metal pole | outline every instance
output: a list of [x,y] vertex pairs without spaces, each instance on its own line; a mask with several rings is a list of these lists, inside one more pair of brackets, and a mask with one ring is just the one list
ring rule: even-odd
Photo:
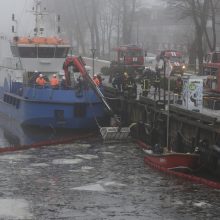
[[91,49],[93,62],[92,61],[93,69],[93,77],[94,75],[94,65],[95,67],[94,62],[96,49],[93,48]]
[[168,76],[168,99],[167,114],[167,146],[168,150],[170,150],[169,143],[169,120],[170,116],[169,118],[170,114],[169,112],[170,104],[170,76]]
[[164,109],[166,105],[166,89],[165,91],[166,83],[165,81],[166,77],[166,63],[165,58],[163,59],[164,65],[164,84],[163,88],[164,86],[163,92],[164,90]]

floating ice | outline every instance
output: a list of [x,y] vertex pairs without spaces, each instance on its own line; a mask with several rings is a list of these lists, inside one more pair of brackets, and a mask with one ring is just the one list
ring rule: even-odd
[[83,166],[82,168],[81,166],[81,170],[90,170],[95,168],[93,167],[87,166]]
[[72,188],[73,190],[88,191],[93,191],[104,192],[105,190],[101,184],[89,184],[91,185],[87,185],[78,187]]
[[120,186],[118,187],[122,186],[126,186],[126,184],[119,183],[112,181],[108,182],[103,182],[103,185],[106,186]]
[[194,206],[199,207],[209,206],[211,205],[205,202],[201,201],[202,202],[198,202],[193,204]]
[[8,199],[0,199],[0,219],[4,219],[8,218],[12,219],[32,219],[33,216],[32,215],[29,211],[29,206],[27,201],[23,199],[10,199],[6,198]]
[[79,155],[75,155],[78,157],[89,160],[90,159],[96,159],[99,157],[95,155],[85,154],[77,154]]
[[108,155],[115,155],[113,153],[109,152],[103,152],[103,154]]
[[82,159],[55,159],[51,162],[54,164],[61,164],[59,165],[66,164],[77,164],[82,162]]
[[28,159],[32,157],[31,155],[27,155],[17,154],[7,154],[5,155],[0,155],[0,160],[19,160]]
[[30,166],[35,167],[45,167],[50,166],[48,164],[44,163],[34,163],[30,164]]

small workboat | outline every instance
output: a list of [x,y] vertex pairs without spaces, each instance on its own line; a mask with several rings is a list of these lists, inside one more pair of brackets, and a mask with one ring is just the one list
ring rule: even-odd
[[199,154],[191,153],[184,153],[170,152],[158,154],[153,153],[151,150],[145,150],[146,154],[144,158],[145,163],[151,165],[161,167],[168,169],[175,170],[188,171],[192,171],[196,170],[199,166],[200,157]]

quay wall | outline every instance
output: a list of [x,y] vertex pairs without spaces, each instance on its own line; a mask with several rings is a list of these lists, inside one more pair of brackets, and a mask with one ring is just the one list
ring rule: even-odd
[[[169,114],[169,146],[173,151],[180,152],[198,152],[201,156],[201,161],[205,168],[216,174],[220,175],[220,123],[217,118],[211,115],[205,115],[201,113],[188,110],[182,108],[177,105],[172,104],[171,102]],[[120,116],[122,124],[127,126],[133,123],[137,124],[131,128],[131,133],[133,137],[139,139],[152,146],[158,144],[163,148],[167,147],[167,117],[166,103],[162,100],[154,100],[148,97],[140,96],[138,100],[133,98],[125,97],[115,89],[111,87],[105,86],[104,91],[105,96],[109,98],[108,102],[116,114]]]

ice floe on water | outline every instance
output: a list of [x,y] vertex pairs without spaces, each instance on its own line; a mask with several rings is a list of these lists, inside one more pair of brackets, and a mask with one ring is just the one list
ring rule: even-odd
[[81,187],[76,187],[72,188],[72,190],[87,191],[92,191],[103,192],[105,191],[104,187],[100,184],[88,184],[90,185],[79,186]]
[[116,187],[122,187],[126,186],[126,184],[122,184],[114,181],[104,182],[106,181],[98,181],[97,183],[85,185],[83,186],[72,188],[72,190],[76,190],[89,191],[99,191],[101,192],[106,191],[107,187],[111,186]]
[[35,167],[48,167],[49,165],[45,163],[33,163],[31,164],[30,165],[30,166]]
[[203,201],[195,203],[193,203],[194,206],[199,207],[207,207],[211,206],[211,205]]
[[60,165],[65,164],[63,165],[68,164],[77,164],[82,162],[84,160],[80,159],[55,159],[51,162],[54,164]]
[[89,160],[92,159],[96,159],[99,157],[97,155],[83,154],[79,154],[74,156],[78,157]]
[[125,184],[119,183],[114,181],[109,181],[111,182],[103,182],[103,185],[106,186],[110,186],[123,187],[127,185]]
[[23,199],[15,199],[7,198],[5,199],[0,199],[0,219],[32,219],[33,216],[32,215],[29,211],[29,205],[27,201]]
[[74,148],[78,147],[83,148],[89,148],[93,145],[90,144],[84,143],[74,143]]
[[102,152],[102,154],[107,155],[115,155],[113,153],[109,152]]
[[21,175],[32,175],[40,173],[41,172],[30,168],[22,168],[19,173]]
[[13,160],[19,160],[28,159],[32,157],[31,155],[27,155],[17,154],[8,154],[4,155],[0,155],[0,160],[10,160],[8,161]]
[[80,168],[82,169],[80,170],[89,170],[94,169],[94,167],[88,166],[84,166]]

